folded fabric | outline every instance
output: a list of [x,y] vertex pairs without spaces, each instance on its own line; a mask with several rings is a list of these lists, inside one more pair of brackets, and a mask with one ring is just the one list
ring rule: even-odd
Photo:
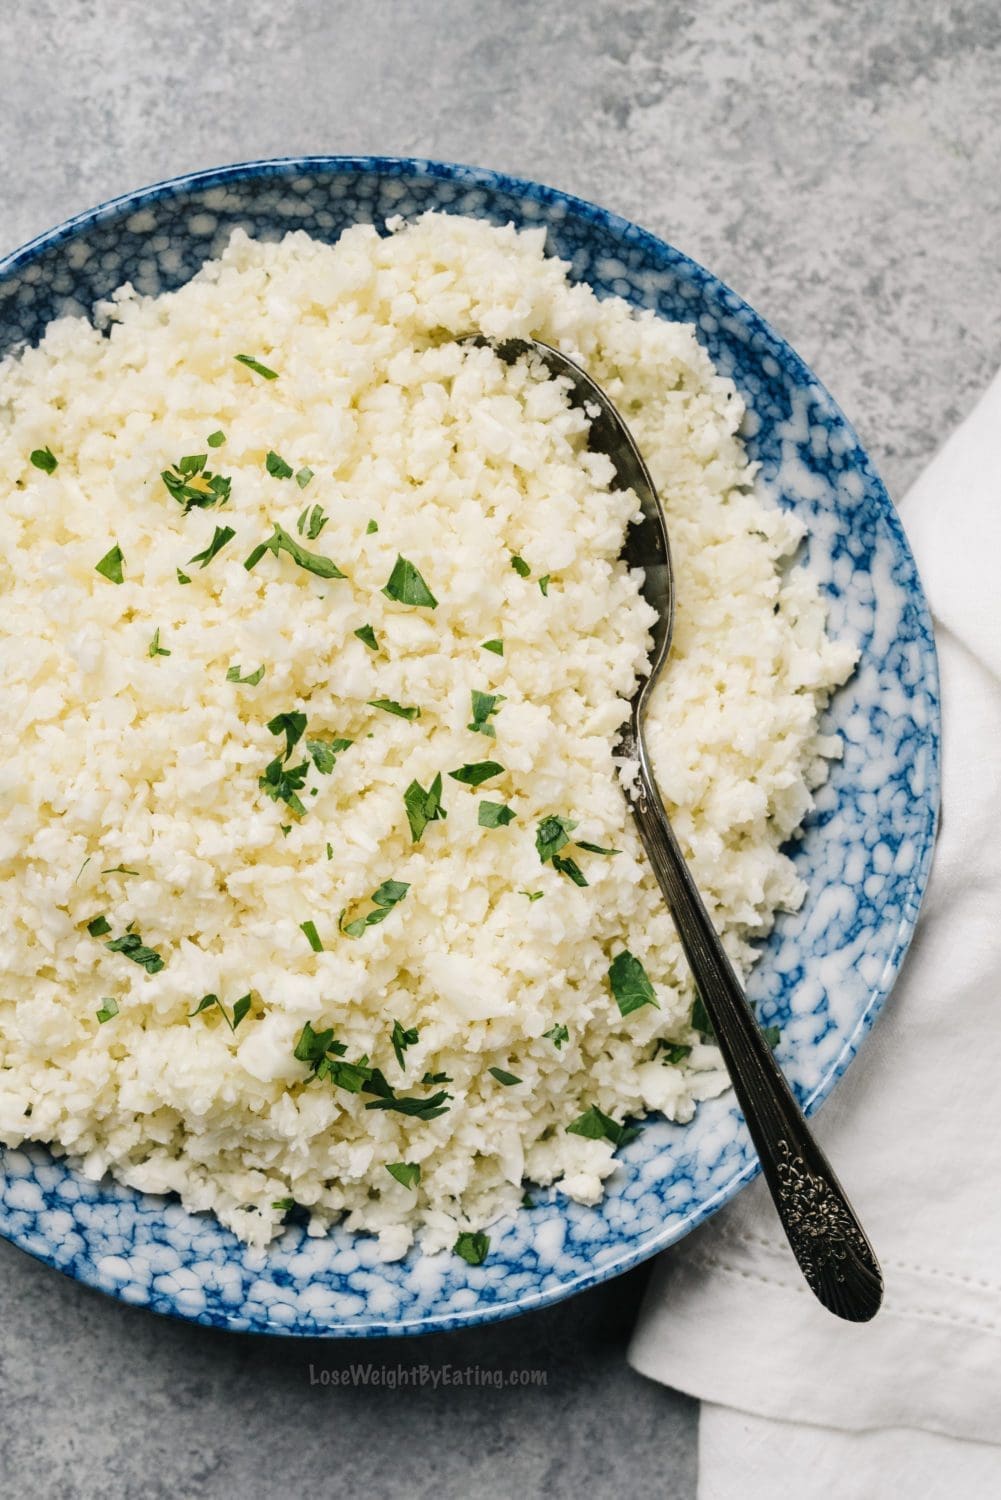
[[[910,491],[900,509],[934,614],[942,677],[944,782],[939,842],[922,916],[902,975],[861,1055],[815,1121],[817,1134],[860,1213],[884,1267],[885,1307],[870,1325],[847,1325],[826,1314],[804,1287],[760,1181],[659,1263],[631,1345],[630,1360],[642,1373],[716,1404],[704,1409],[699,1500],[726,1495],[862,1496],[947,1494],[935,1466],[951,1469],[950,1500],[1001,1493],[1001,1446],[1001,1423],[1001,693],[1001,460],[1001,376]],[[883,1482],[851,1489],[851,1474],[881,1473]],[[913,1428],[966,1442],[918,1437]],[[920,1482],[906,1482],[921,1454]],[[743,1472],[728,1466],[730,1451],[741,1457]]]

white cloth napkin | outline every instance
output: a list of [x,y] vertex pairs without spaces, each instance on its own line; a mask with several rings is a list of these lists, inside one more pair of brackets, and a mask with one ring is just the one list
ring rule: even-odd
[[798,1500],[879,1500],[900,1495],[975,1500],[1001,1495],[1001,1412],[1001,455],[1001,375],[908,494],[900,509],[935,617],[943,689],[943,811],[934,867],[915,939],[898,984],[863,1051],[815,1121],[818,1136],[859,1212],[883,1264],[887,1290],[883,1310],[870,1325],[845,1325],[823,1311],[803,1285],[760,1181],[659,1263],[631,1345],[630,1362],[650,1377],[702,1398],[699,1500],[754,1500],[794,1494]]

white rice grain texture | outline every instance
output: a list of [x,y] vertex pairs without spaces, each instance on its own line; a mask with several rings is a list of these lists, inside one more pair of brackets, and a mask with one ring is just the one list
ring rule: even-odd
[[[651,614],[617,555],[636,499],[612,489],[608,462],[586,451],[586,421],[545,373],[454,343],[456,334],[537,335],[581,359],[627,415],[667,505],[677,570],[678,616],[671,666],[656,697],[649,736],[664,796],[729,953],[744,972],[777,913],[803,897],[782,843],[795,834],[838,744],[818,737],[818,712],[852,667],[852,650],[829,640],[815,581],[789,564],[801,534],[796,520],[759,499],[739,433],[743,404],[687,328],[569,284],[566,265],[543,256],[543,234],[431,214],[384,237],[357,226],[330,247],[299,233],[269,245],[235,234],[225,254],[179,291],[149,300],[124,287],[97,317],[54,322],[40,345],[0,364],[0,474],[6,535],[0,581],[0,1140],[47,1142],[83,1167],[214,1213],[244,1239],[262,1245],[280,1230],[286,1199],[308,1208],[316,1235],[340,1215],[398,1257],[418,1233],[430,1253],[517,1206],[526,1177],[593,1204],[614,1164],[614,1145],[566,1131],[592,1104],[616,1120],[657,1109],[682,1122],[725,1083],[716,1053],[690,1027],[693,990],[674,930],[629,820],[613,760],[615,737],[648,651]],[[382,1073],[397,1096],[448,1095],[446,1112],[427,1120],[382,1108],[293,1056],[306,1022]],[[159,475],[192,453],[232,483],[226,504],[183,510]],[[287,766],[307,765],[299,812],[258,785],[285,742],[267,726],[283,713],[307,716]],[[570,837],[622,851],[606,857],[568,846],[588,885],[539,860],[535,828],[548,815],[577,820]],[[658,1001],[621,1017],[606,974],[624,947],[645,964]],[[403,793],[442,774],[444,812],[413,842]],[[382,592],[400,554],[419,570],[438,606],[401,603]],[[243,563],[278,527],[347,576],[317,577],[283,549]],[[386,880],[410,887],[383,920],[345,934]],[[132,934],[163,960],[154,973],[107,944]],[[487,734],[471,730],[473,690],[498,696]],[[504,768],[475,789],[448,773],[490,759]],[[307,742],[351,740],[325,772],[313,763]],[[268,470],[268,452],[314,475],[307,485]],[[483,802],[510,806],[513,822],[481,827]],[[328,518],[316,537],[296,530],[305,504]],[[117,545],[123,557],[120,585],[95,567]],[[660,1038],[693,1046],[681,1064],[664,1063]],[[386,1168],[419,1164],[420,1184],[405,1187]],[[416,719],[368,706],[377,699],[421,710]],[[236,533],[200,567],[218,526]],[[47,474],[29,456],[48,446],[59,464]],[[394,1056],[393,1023],[418,1037]],[[234,357],[243,352],[278,374],[271,380]],[[231,1030],[234,1002],[247,995],[251,1008]],[[370,625],[378,651],[355,633]]]

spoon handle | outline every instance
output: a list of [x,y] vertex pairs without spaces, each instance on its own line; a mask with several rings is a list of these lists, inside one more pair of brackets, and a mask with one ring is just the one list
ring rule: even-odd
[[629,798],[643,843],[673,916],[682,946],[720,1047],[787,1239],[809,1287],[828,1310],[849,1321],[869,1321],[880,1308],[883,1286],[879,1264],[857,1218],[827,1160],[816,1143],[762,1033],[699,894],[641,756],[640,777]]

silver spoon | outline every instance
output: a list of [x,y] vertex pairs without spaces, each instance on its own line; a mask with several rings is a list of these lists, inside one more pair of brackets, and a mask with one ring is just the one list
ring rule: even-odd
[[817,1145],[765,1039],[701,899],[672,830],[657,789],[642,729],[650,699],[669,652],[674,616],[674,584],[665,516],[649,472],[623,419],[599,386],[572,359],[540,341],[516,339],[493,341],[476,335],[467,342],[490,346],[508,364],[533,351],[553,375],[570,379],[572,403],[591,408],[589,446],[611,458],[619,486],[636,493],[642,516],[629,528],[622,555],[631,568],[643,569],[642,594],[656,612],[650,670],[632,698],[630,720],[621,737],[621,753],[639,762],[639,777],[626,794],[643,843],[673,917],[690,968],[716,1036],[788,1241],[809,1287],[829,1311],[849,1321],[869,1321],[881,1306],[883,1283],[879,1263],[831,1167]]

